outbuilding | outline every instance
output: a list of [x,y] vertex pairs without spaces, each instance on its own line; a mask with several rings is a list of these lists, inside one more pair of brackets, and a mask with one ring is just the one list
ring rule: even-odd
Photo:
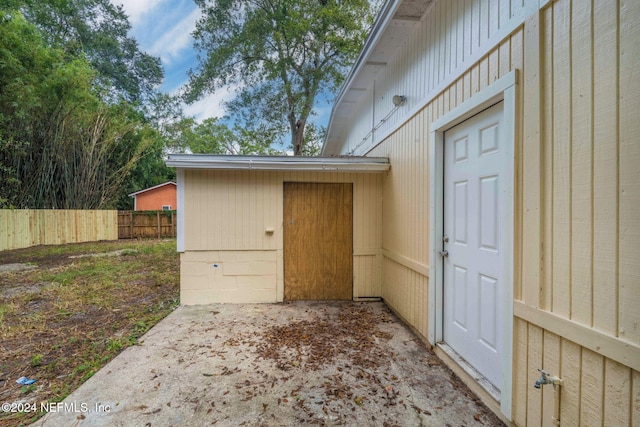
[[228,156],[179,154],[170,156],[166,164],[177,168],[178,196],[178,235],[177,246],[181,256],[181,301],[184,305],[220,302],[275,302],[298,300],[359,300],[381,296],[382,174],[390,168],[387,158],[357,157]]
[[[633,0],[387,0],[364,47],[335,102],[321,159],[171,156],[167,164],[178,168],[179,249],[181,254],[181,297],[184,304],[219,302],[268,302],[299,299],[383,299],[506,423],[519,426],[585,425],[640,426],[640,42],[640,2]],[[351,270],[340,270],[351,261]]]
[[172,181],[163,183],[129,194],[129,197],[134,198],[134,210],[140,211],[149,210],[175,210],[177,203],[176,182]]

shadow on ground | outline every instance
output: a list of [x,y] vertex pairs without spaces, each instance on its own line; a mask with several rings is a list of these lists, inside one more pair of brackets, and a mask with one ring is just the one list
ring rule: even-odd
[[494,426],[503,425],[382,303],[330,303],[298,302],[293,304],[239,305],[217,305],[180,307],[146,334],[141,344],[127,349],[73,393],[36,424],[44,426],[127,426],[131,425],[170,426],[194,425],[251,426],[328,425],[389,426]]

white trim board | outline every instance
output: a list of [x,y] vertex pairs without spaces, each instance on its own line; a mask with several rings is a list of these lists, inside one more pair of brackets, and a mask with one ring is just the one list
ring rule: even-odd
[[256,156],[222,155],[184,154],[170,154],[166,162],[167,166],[182,169],[203,169],[236,170],[281,171],[312,171],[335,172],[372,173],[383,173],[390,169],[389,158],[369,157],[317,157],[295,156]]
[[[515,140],[517,136],[517,118],[519,113],[516,98],[517,70],[514,70],[473,96],[432,123],[429,142],[429,184],[429,215],[430,255],[429,318],[428,340],[434,345],[443,340],[442,314],[443,310],[443,265],[439,253],[443,236],[443,226],[444,196],[443,192],[444,168],[444,132],[498,102],[503,101],[503,125],[510,147],[510,152],[514,153]],[[504,350],[502,363],[504,375],[501,390],[500,410],[507,419],[511,420],[512,402],[513,352],[513,278],[514,258],[507,260],[504,273],[505,287],[505,319],[511,320],[505,322],[503,333]],[[513,254],[514,236],[514,196],[515,180],[514,176],[515,158],[510,167],[511,188],[507,195],[507,203],[513,206],[504,219],[503,224],[512,233],[505,233],[505,252]]]
[[134,192],[128,195],[129,197],[133,197],[139,194],[156,189],[167,185],[171,184],[175,186],[176,182],[173,181],[170,181],[160,184],[144,189]]
[[184,244],[184,232],[185,202],[184,196],[185,182],[185,171],[181,168],[176,169],[177,189],[177,209],[178,213],[177,218],[177,239],[176,244],[177,248],[177,252],[184,252],[185,249]]
[[640,372],[640,346],[634,343],[624,341],[619,338],[585,325],[551,312],[534,307],[528,306],[521,301],[515,300],[514,305],[514,315],[527,322],[593,351],[632,369]]

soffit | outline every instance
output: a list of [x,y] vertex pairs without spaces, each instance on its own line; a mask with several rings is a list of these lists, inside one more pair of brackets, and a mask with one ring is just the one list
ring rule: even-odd
[[388,0],[383,7],[361,53],[340,90],[333,107],[326,137],[323,147],[323,154],[337,154],[344,139],[349,125],[353,123],[353,119],[364,97],[371,96],[372,87],[371,82],[382,77],[387,69],[412,33],[434,0]]

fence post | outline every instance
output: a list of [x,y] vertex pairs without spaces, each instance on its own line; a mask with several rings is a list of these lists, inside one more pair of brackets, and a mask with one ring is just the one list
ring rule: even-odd
[[157,227],[158,239],[162,238],[161,237],[161,233],[160,216],[160,211],[158,210],[156,211],[157,215]]
[[172,233],[172,237],[176,237],[176,233],[175,220],[174,211],[171,211],[171,219]]
[[133,211],[130,211],[130,238],[133,239],[134,237],[134,226]]

